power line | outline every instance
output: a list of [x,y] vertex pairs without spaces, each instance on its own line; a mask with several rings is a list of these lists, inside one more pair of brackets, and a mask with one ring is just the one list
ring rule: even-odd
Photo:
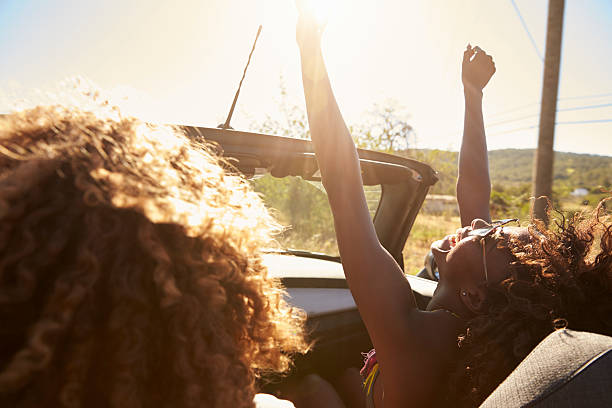
[[541,104],[538,102],[534,102],[536,103],[531,103],[526,105],[522,105],[508,110],[497,113],[494,114],[489,117],[493,118],[503,116],[509,113],[511,113],[525,109],[534,106],[538,106]]
[[526,130],[533,129],[538,127],[538,125],[531,125],[529,126],[523,127],[502,131],[491,133],[488,134],[487,137],[497,136],[506,134],[511,133],[517,132],[522,130]]
[[524,29],[527,34],[536,53],[542,62],[544,59],[538,48],[536,43],[532,35],[531,34],[529,29],[519,9],[514,0],[510,0],[515,10]]
[[[511,113],[535,106],[539,106],[541,102],[534,102],[532,103],[518,106],[502,112],[495,113],[489,116],[490,118],[494,118],[502,116]],[[562,97],[558,99],[559,101],[564,100],[592,99],[607,97],[612,96],[612,93],[604,93],[600,94],[596,94],[577,96],[566,97]]]
[[608,118],[606,119],[601,119],[587,120],[569,121],[565,121],[557,122],[556,125],[563,125],[580,124],[601,123],[607,123],[612,122],[612,118]]
[[[531,119],[539,116],[539,114],[532,114],[528,115],[512,118],[490,123],[485,126],[485,130],[502,125],[517,122],[528,119]],[[589,105],[585,105],[566,108],[560,108],[555,112],[564,112],[580,110],[594,109],[612,106],[612,103],[604,103],[606,104]],[[594,120],[570,121],[556,121],[555,125],[577,124],[600,123],[607,123],[612,121],[612,119],[592,119]],[[539,125],[531,125],[529,126],[491,133],[487,132],[487,136],[492,136],[499,135],[521,130],[531,129],[536,127]],[[461,130],[457,131],[461,133]]]
[[[603,119],[584,120],[574,121],[560,121],[555,123],[555,126],[564,125],[584,124],[603,123],[608,123],[612,122],[612,118],[607,118]],[[537,124],[533,125],[517,128],[507,130],[488,134],[488,137],[501,135],[516,132],[523,130],[535,129],[539,126]]]
[[587,95],[579,96],[567,97],[559,98],[559,100],[563,100],[582,99],[590,99],[602,97],[612,96],[612,93],[601,93],[603,94],[599,94]]
[[570,111],[581,110],[590,109],[594,109],[599,108],[612,106],[612,103],[605,103],[607,104],[590,105],[574,107],[557,109],[557,112]]
[[[612,106],[612,103],[605,103],[607,104],[587,105],[557,109],[556,112],[562,112],[582,110],[594,109]],[[539,114],[532,114],[516,118],[511,118],[495,122],[488,124],[485,128],[493,127],[505,124],[528,119],[539,116]]]
[[533,114],[524,116],[521,117],[508,119],[491,123],[485,126],[485,130],[491,127],[499,126],[504,124],[511,123],[523,120],[532,118],[537,117],[540,115],[538,114]]

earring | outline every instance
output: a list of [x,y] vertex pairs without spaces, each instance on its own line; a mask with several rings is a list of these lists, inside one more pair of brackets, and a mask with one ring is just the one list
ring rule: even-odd
[[466,296],[467,294],[467,293],[465,290],[461,292],[462,297],[463,296]]

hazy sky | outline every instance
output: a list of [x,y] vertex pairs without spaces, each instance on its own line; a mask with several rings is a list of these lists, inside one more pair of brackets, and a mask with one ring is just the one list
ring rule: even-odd
[[[83,76],[114,95],[129,95],[129,100],[119,100],[126,110],[160,121],[217,126],[227,113],[259,24],[264,26],[232,122],[233,128],[247,130],[251,123],[278,114],[279,85],[282,77],[291,101],[304,106],[295,33],[296,12],[293,0],[188,0],[164,1],[140,0],[70,1],[0,0],[0,110],[7,110],[15,98],[37,99],[40,95],[32,90],[53,91],[59,82],[71,76]],[[537,128],[543,64],[537,53],[544,54],[547,7],[546,0],[515,0],[538,50],[532,44],[510,0],[328,0],[334,7],[324,38],[324,51],[336,95],[348,123],[359,122],[371,105],[393,99],[409,113],[417,134],[417,146],[458,149],[463,113],[460,67],[461,54],[467,43],[477,44],[494,56],[498,71],[485,90],[485,116],[490,148],[531,148],[537,145]],[[555,150],[612,155],[612,0],[566,0],[558,121]]]

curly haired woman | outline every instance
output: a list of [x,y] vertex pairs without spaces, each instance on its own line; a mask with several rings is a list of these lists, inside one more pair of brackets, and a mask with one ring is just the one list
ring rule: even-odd
[[[509,222],[492,223],[489,210],[490,184],[482,107],[483,90],[496,70],[492,58],[479,48],[469,46],[463,56],[462,73],[465,95],[465,127],[459,161],[457,196],[463,228],[432,245],[432,250],[440,275],[438,286],[426,311],[418,310],[411,288],[401,269],[378,240],[365,200],[357,151],[337,105],[326,70],[321,49],[322,26],[318,25],[312,14],[298,1],[301,8],[297,28],[297,41],[300,49],[304,90],[313,145],[334,218],[338,245],[347,282],[376,350],[369,354],[363,373],[367,407],[445,406],[456,405],[461,398],[466,405],[478,404],[499,384],[532,348],[555,328],[555,320],[565,319],[568,327],[611,335],[612,289],[612,224],[598,213],[582,222],[577,217],[561,224],[558,232],[547,231],[542,225],[525,228],[505,226]],[[447,383],[456,393],[442,391]]]
[[286,370],[290,364],[289,354],[307,350],[303,335],[303,316],[285,303],[279,283],[268,277],[259,252],[276,227],[260,199],[242,178],[227,174],[207,145],[189,139],[176,129],[148,125],[134,118],[125,117],[103,104],[91,111],[59,106],[38,107],[0,118],[0,351],[0,406],[25,407],[162,407],[254,407],[255,379],[262,372]]
[[505,269],[507,276],[499,283],[486,285],[485,299],[479,313],[467,319],[465,333],[460,336],[458,364],[450,382],[452,400],[462,402],[463,407],[478,405],[493,391],[528,354],[537,344],[555,329],[568,327],[574,330],[593,332],[612,336],[612,223],[609,216],[603,216],[603,201],[594,212],[578,214],[568,219],[562,218],[556,224],[554,230],[547,230],[541,222],[528,228],[529,242],[501,235],[497,240],[497,250],[510,253],[511,261]]

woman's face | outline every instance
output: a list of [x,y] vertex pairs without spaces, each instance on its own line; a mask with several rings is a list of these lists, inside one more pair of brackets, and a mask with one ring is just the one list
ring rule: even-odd
[[[461,316],[466,316],[472,313],[478,313],[486,296],[485,285],[500,282],[509,275],[509,267],[512,257],[509,250],[497,247],[498,240],[507,240],[515,237],[528,236],[528,230],[524,228],[510,227],[505,226],[496,228],[488,237],[484,238],[484,251],[483,253],[482,236],[487,230],[479,230],[483,228],[488,229],[492,226],[479,218],[472,222],[470,226],[458,229],[456,233],[433,243],[431,248],[439,273],[439,281],[433,297],[428,306],[428,310],[443,308],[453,311]],[[472,233],[481,235],[471,235]]]
[[[458,287],[469,285],[477,285],[487,282],[501,282],[508,274],[508,266],[510,262],[510,255],[507,250],[497,248],[496,239],[491,236],[485,238],[485,248],[484,255],[480,237],[469,234],[474,230],[492,226],[481,219],[475,219],[470,226],[458,229],[456,233],[433,243],[431,248],[440,274],[440,284]],[[500,238],[506,240],[512,237],[527,234],[526,228],[504,226],[498,228]],[[484,263],[486,261],[486,274]]]

